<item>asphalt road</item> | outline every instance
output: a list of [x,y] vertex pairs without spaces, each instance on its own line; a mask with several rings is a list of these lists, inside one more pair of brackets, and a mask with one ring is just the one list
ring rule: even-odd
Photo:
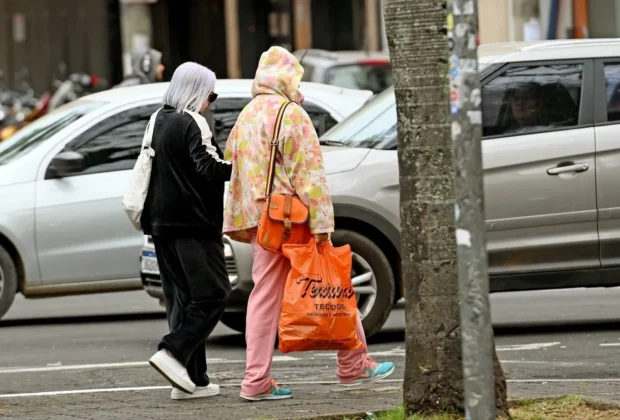
[[[128,390],[141,390],[147,396],[167,386],[146,363],[156,348],[158,340],[167,330],[162,307],[142,292],[34,300],[19,298],[0,325],[0,418],[3,399],[10,395],[21,394],[34,407],[39,399],[65,393],[90,393],[113,389],[117,395]],[[620,401],[620,363],[617,358],[620,347],[620,289],[593,289],[492,295],[492,307],[498,353],[508,377],[510,394],[515,397],[571,393],[587,393]],[[221,325],[216,328],[208,344],[209,369],[214,379],[229,387],[237,387],[244,373],[244,337]],[[276,352],[274,374],[279,380],[298,385],[307,383],[309,374],[314,384],[332,384],[335,353],[310,353],[283,355]],[[380,360],[388,359],[397,362],[398,368],[392,380],[397,383],[402,379],[404,363],[404,315],[402,309],[395,309],[382,332],[375,337],[369,347],[371,355]],[[24,405],[11,397],[15,407]],[[400,392],[394,392],[394,398],[399,398]]]

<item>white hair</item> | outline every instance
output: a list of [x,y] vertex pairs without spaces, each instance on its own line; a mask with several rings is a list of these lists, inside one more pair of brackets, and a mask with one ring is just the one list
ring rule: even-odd
[[162,103],[172,107],[179,111],[187,110],[195,112],[199,112],[207,100],[209,95],[215,88],[216,77],[215,73],[206,67],[193,62],[187,62],[182,64],[175,70],[169,86],[163,98]]

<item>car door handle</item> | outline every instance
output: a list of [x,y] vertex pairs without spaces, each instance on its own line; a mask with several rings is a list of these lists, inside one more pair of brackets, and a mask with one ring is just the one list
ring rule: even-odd
[[564,166],[558,166],[548,169],[547,172],[550,175],[556,175],[564,173],[575,172],[586,172],[589,168],[589,164],[585,163],[580,163],[576,164],[572,164]]

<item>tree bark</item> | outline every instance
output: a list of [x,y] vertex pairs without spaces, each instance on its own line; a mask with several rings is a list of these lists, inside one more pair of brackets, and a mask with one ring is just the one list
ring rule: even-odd
[[387,0],[385,4],[385,22],[392,66],[395,77],[395,92],[398,116],[400,190],[402,243],[402,270],[405,283],[406,315],[406,362],[404,384],[404,400],[408,413],[432,414],[447,411],[464,413],[461,347],[459,328],[459,297],[454,220],[451,129],[449,109],[448,62],[448,42],[446,34],[446,3],[439,0]]
[[[404,384],[404,401],[408,414],[428,414],[448,412],[465,413],[463,371],[459,311],[459,286],[455,230],[454,183],[450,107],[450,98],[446,0],[385,0],[384,15],[391,61],[395,79],[395,92],[398,116],[400,189],[402,240],[402,272],[405,283],[406,315],[406,362]],[[496,408],[499,416],[509,418],[506,400],[506,382],[497,355],[493,350],[494,359]]]

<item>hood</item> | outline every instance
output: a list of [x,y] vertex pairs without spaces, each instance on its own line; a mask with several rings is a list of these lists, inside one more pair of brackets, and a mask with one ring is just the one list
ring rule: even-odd
[[323,157],[326,175],[345,172],[347,172],[355,169],[359,166],[370,151],[370,149],[362,148],[336,147],[325,146],[321,146]]
[[304,73],[304,69],[295,56],[285,49],[281,47],[272,47],[262,54],[257,69],[252,87],[252,97],[262,94],[277,94],[285,97],[291,101],[297,102],[297,96],[300,83]]
[[[135,52],[131,54],[131,60],[132,72],[131,76],[138,77],[142,80],[143,83],[152,83],[156,81],[156,72],[157,66],[161,63],[162,55],[160,51],[154,49],[150,49],[146,52]],[[143,59],[148,55],[151,61],[148,73],[145,73],[142,67]]]

